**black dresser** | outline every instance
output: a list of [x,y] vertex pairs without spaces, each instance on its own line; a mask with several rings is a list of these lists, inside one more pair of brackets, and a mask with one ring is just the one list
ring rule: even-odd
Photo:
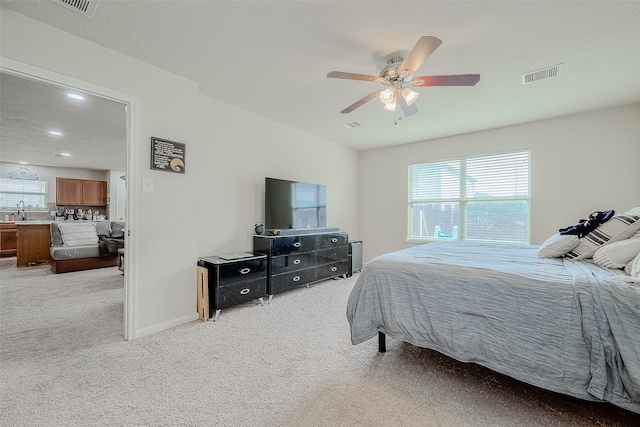
[[263,298],[267,293],[267,256],[260,254],[246,254],[246,256],[233,259],[225,259],[224,255],[205,257],[198,259],[198,293],[197,308],[200,320],[205,321],[212,317],[214,321],[218,318],[221,309],[227,307],[256,299],[263,303]]
[[270,297],[274,294],[286,291],[315,282],[347,274],[349,249],[348,232],[334,231],[325,233],[318,233],[290,234],[278,236],[254,236],[253,243],[254,254],[263,254],[267,256],[267,293]]

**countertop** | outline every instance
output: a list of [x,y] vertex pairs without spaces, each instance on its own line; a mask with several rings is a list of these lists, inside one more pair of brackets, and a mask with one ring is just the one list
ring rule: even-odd
[[37,225],[50,224],[55,221],[34,220],[16,221],[6,221],[2,220],[0,223],[5,224],[27,225]]

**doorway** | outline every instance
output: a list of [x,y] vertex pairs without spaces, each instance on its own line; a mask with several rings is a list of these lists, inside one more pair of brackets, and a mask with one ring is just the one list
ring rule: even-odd
[[[136,242],[135,235],[131,236],[131,230],[137,222],[137,218],[135,206],[136,194],[135,186],[130,184],[136,182],[137,172],[137,98],[132,96],[56,73],[35,67],[5,58],[1,58],[0,69],[1,73],[20,77],[44,83],[78,90],[108,100],[124,104],[125,108],[126,134],[126,177],[124,181],[126,197],[124,205],[125,217],[125,236],[126,256],[124,279],[123,336],[126,341],[135,338],[135,324],[136,250]],[[116,192],[115,188],[111,191]]]

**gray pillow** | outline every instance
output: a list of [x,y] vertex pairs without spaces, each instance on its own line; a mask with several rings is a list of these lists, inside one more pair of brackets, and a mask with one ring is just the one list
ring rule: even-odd
[[63,240],[57,223],[53,222],[50,224],[51,236],[51,245],[54,246],[63,246]]
[[124,237],[124,222],[118,221],[112,221],[111,224],[111,237],[116,238],[120,238]]
[[109,221],[94,221],[96,228],[96,233],[98,236],[103,235],[109,236],[111,232],[109,225]]

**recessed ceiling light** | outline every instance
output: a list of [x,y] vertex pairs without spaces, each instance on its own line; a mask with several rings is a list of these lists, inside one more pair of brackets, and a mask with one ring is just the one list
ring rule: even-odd
[[60,154],[55,154],[52,156],[59,157],[71,157],[71,154],[67,153],[58,153]]
[[67,96],[73,99],[79,100],[83,100],[85,99],[84,96],[74,93],[68,93]]
[[48,133],[51,135],[57,136],[61,136],[62,134],[62,132],[53,130],[49,131]]
[[21,161],[17,163],[21,164],[28,164],[28,162],[23,161]]

